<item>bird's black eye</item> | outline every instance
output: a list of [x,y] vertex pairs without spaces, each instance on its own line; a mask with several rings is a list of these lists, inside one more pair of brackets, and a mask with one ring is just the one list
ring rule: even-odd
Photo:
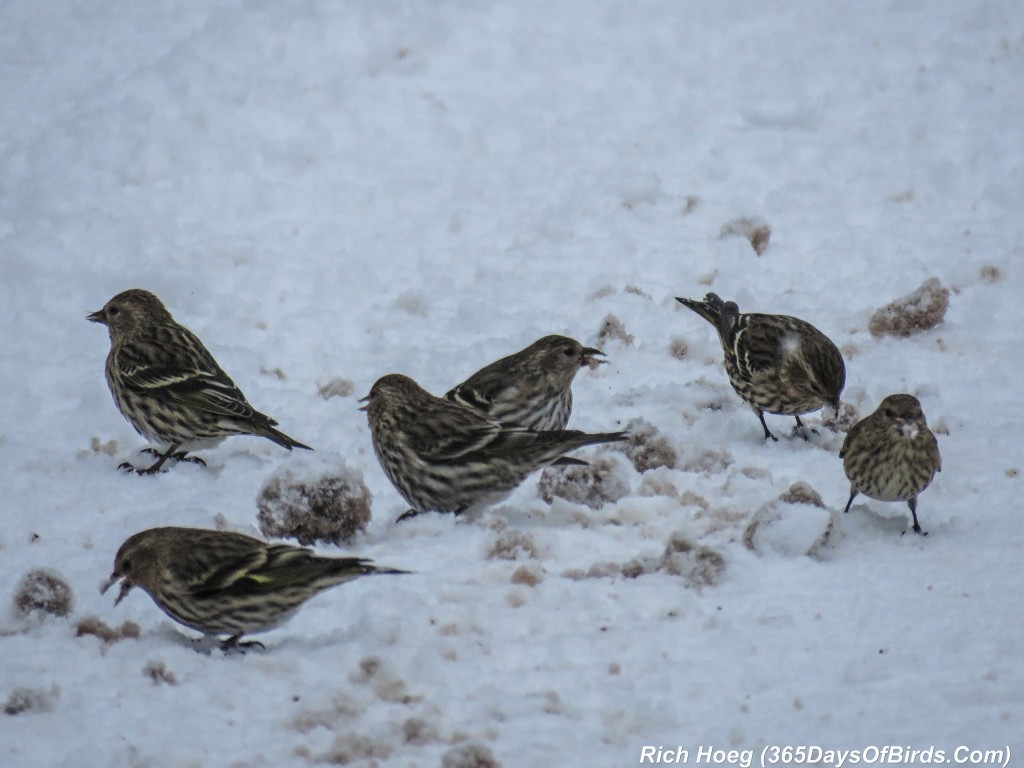
[[120,569],[122,573],[128,573],[131,568],[131,564],[130,560],[126,559],[120,563]]
[[566,357],[571,357],[575,355],[575,350],[571,347],[568,347],[564,348],[563,353]]
[[111,316],[116,315],[118,314],[120,310],[117,306],[112,306],[107,310],[107,314]]

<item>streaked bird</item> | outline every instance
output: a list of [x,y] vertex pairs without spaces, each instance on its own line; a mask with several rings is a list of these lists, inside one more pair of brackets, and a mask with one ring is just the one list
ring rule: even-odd
[[767,427],[763,414],[794,415],[798,430],[805,428],[799,416],[829,405],[838,410],[845,379],[845,365],[840,351],[832,341],[810,323],[791,316],[739,312],[736,302],[725,302],[716,294],[708,293],[702,301],[676,297],[678,301],[712,324],[718,332],[725,356],[725,367],[734,391],[757,412],[766,439],[777,439]]
[[137,470],[125,461],[120,467],[143,474],[157,473],[168,459],[187,460],[203,463],[201,459],[185,456],[190,451],[215,446],[229,435],[252,435],[264,437],[286,448],[310,448],[275,429],[276,421],[254,409],[195,334],[175,321],[158,297],[143,289],[131,289],[114,296],[102,309],[88,315],[87,319],[107,326],[111,344],[105,367],[106,379],[118,409],[137,431],[158,448],[146,450],[158,456],[153,466]]
[[444,395],[450,401],[473,408],[494,419],[536,430],[565,430],[572,410],[572,382],[581,367],[604,362],[595,358],[605,354],[565,336],[548,335],[520,351],[489,364]]
[[[509,493],[534,471],[564,458],[567,453],[583,446],[625,440],[625,432],[590,434],[573,430],[536,431],[484,416],[475,410],[431,395],[410,378],[399,374],[390,374],[379,379],[364,399],[375,453],[385,474],[411,507],[399,520],[427,511],[459,514],[469,509],[493,503]],[[572,458],[571,463],[584,463]]]
[[226,650],[239,644],[241,636],[275,629],[291,617],[302,604],[322,591],[366,575],[408,573],[400,570],[375,566],[368,559],[319,556],[309,549],[285,544],[272,544],[235,532],[177,527],[159,527],[136,533],[123,542],[116,555],[112,574],[100,589],[102,594],[119,579],[121,583],[115,606],[136,586],[145,591],[164,612],[176,621],[208,636],[228,635],[221,647]]
[[941,469],[941,457],[936,438],[929,429],[919,401],[910,394],[894,394],[885,398],[874,412],[851,427],[840,452],[846,476],[851,481],[851,493],[844,512],[848,512],[855,497],[860,493],[881,501],[906,501],[912,514],[914,532],[924,535],[917,517],[917,497],[926,488]]

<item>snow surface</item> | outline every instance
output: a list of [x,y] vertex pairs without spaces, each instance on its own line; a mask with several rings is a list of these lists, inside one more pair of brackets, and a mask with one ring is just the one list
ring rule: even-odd
[[[1024,5],[991,1],[547,2],[306,2],[9,0],[0,6],[0,158],[0,310],[4,322],[0,443],[5,521],[0,537],[0,702],[19,714],[0,714],[0,766],[435,766],[457,745],[481,745],[504,767],[639,765],[642,746],[753,749],[777,745],[1023,748],[1024,676],[1020,503],[1024,289]],[[84,316],[130,287],[150,288],[204,341],[255,406],[277,418],[285,432],[360,471],[374,496],[370,529],[346,550],[416,574],[363,579],[317,597],[287,625],[263,637],[266,653],[206,655],[140,591],[116,607],[96,590],[126,536],[156,525],[223,526],[255,534],[256,495],[267,475],[295,458],[264,439],[234,437],[204,455],[210,466],[180,465],[153,479],[117,472],[144,444],[115,410],[102,375],[107,335]],[[549,332],[593,343],[607,318],[609,364],[577,377],[572,426],[605,431],[642,417],[677,451],[677,464],[640,474],[611,452],[630,493],[600,508],[538,498],[536,477],[475,521],[432,516],[393,526],[404,505],[376,464],[358,400],[381,374],[402,371],[436,393]],[[820,426],[816,437],[764,444],[756,417],[730,391],[713,329],[673,300],[710,290],[751,310],[809,319],[843,348],[849,371],[844,400],[866,415],[890,392],[916,393],[940,441],[944,470],[919,500],[926,539],[909,534],[906,506],[859,499],[844,517],[848,487],[837,453],[843,437]],[[910,339],[870,337],[870,314],[933,276],[953,291],[944,324]],[[617,577],[615,564],[656,561],[677,532],[725,559],[716,583],[702,586],[666,568]],[[33,568],[55,569],[74,589],[71,617],[19,619],[14,609],[15,584]],[[74,630],[86,617],[139,624],[141,636],[108,644]],[[772,228],[763,256],[725,227],[743,216]],[[805,481],[829,509],[778,498]],[[771,429],[787,436],[793,420],[768,416]]]

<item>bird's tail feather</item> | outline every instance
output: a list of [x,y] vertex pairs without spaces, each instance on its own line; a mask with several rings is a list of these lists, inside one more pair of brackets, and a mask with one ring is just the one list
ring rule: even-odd
[[676,296],[676,300],[706,320],[717,328],[721,322],[723,301],[717,294],[709,293],[700,301]]
[[309,450],[314,450],[310,447],[297,441],[280,431],[270,426],[266,426],[260,433],[260,435],[289,450],[295,448],[299,448]]
[[580,445],[588,445],[601,444],[605,443],[623,441],[628,439],[628,433],[624,431],[618,431],[620,432],[598,433],[587,434]]

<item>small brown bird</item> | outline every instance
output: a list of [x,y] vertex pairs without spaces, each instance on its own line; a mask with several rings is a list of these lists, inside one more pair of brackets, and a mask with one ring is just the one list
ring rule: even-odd
[[766,439],[777,439],[767,427],[763,414],[794,415],[798,431],[805,428],[799,416],[829,405],[838,410],[845,379],[845,365],[840,351],[832,341],[810,323],[795,317],[768,314],[740,313],[736,302],[725,302],[716,294],[708,293],[703,301],[676,297],[678,301],[711,323],[718,332],[725,356],[725,367],[734,391],[757,412]]
[[88,315],[87,319],[107,326],[111,344],[105,367],[107,382],[119,411],[138,432],[161,450],[146,449],[159,457],[152,466],[139,470],[124,462],[120,468],[146,475],[157,472],[168,459],[202,462],[199,458],[185,456],[191,451],[216,445],[229,435],[252,435],[264,437],[286,448],[310,448],[274,428],[278,422],[254,409],[194,333],[176,322],[155,294],[139,289],[131,289],[114,296],[102,309]]
[[572,338],[549,334],[520,351],[489,364],[444,395],[450,401],[473,408],[494,419],[536,430],[561,430],[566,427],[572,410],[572,382],[581,367],[605,362],[594,357],[605,355],[600,350],[582,345]]
[[115,581],[122,580],[115,606],[136,586],[145,591],[164,612],[174,620],[207,636],[230,635],[221,645],[223,649],[260,643],[238,643],[242,635],[272,630],[289,619],[303,603],[323,591],[365,575],[408,573],[400,570],[378,567],[363,558],[338,558],[318,556],[312,550],[285,544],[270,544],[239,533],[179,527],[159,527],[133,534],[121,545],[115,557],[113,573],[100,589],[103,594]]
[[846,475],[851,483],[851,493],[844,512],[848,512],[858,492],[880,501],[907,501],[913,520],[913,531],[924,536],[917,515],[917,497],[931,482],[937,472],[941,471],[941,458],[936,438],[928,427],[919,401],[910,394],[895,394],[886,397],[874,412],[852,426],[847,435],[840,453]]
[[590,434],[574,430],[536,431],[483,416],[476,410],[433,396],[408,377],[391,373],[378,380],[364,400],[375,453],[384,472],[412,509],[401,516],[399,521],[426,511],[461,513],[471,508],[493,503],[510,492],[534,471],[562,459],[567,453],[583,446],[625,440],[625,432]]

